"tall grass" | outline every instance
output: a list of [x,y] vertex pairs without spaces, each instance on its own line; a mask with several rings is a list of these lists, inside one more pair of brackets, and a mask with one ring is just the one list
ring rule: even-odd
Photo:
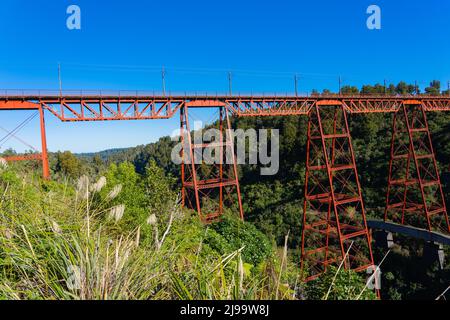
[[[0,298],[5,299],[276,299],[289,299],[297,296],[290,281],[298,276],[287,265],[284,251],[282,258],[276,253],[258,266],[248,265],[242,258],[243,247],[222,255],[210,249],[203,242],[207,227],[201,225],[189,211],[182,211],[176,201],[171,212],[161,213],[170,217],[168,224],[157,228],[145,228],[137,224],[132,231],[124,232],[118,226],[123,215],[127,214],[126,206],[112,206],[111,201],[120,191],[120,186],[114,186],[114,192],[102,198],[98,193],[107,182],[103,178],[91,183],[88,178],[82,178],[78,183],[60,182],[43,182],[32,175],[20,176],[8,170],[3,170],[0,175]],[[151,233],[145,237],[151,241],[141,241],[143,229]],[[147,223],[154,226],[156,217],[149,216]],[[163,231],[159,237],[158,230]]]

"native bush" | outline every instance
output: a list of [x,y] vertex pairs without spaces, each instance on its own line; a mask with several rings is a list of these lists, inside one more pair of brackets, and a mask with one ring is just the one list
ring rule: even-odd
[[272,251],[272,245],[266,236],[261,232],[252,224],[245,222],[243,222],[226,214],[221,221],[212,225],[211,228],[213,229],[225,239],[232,249],[236,250],[245,247],[242,251],[242,256],[244,261],[253,265],[257,265],[265,259],[269,257]]

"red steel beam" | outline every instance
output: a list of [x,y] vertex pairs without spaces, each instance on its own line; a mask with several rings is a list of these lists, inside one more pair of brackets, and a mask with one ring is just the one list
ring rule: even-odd
[[46,135],[45,125],[44,110],[41,106],[39,109],[40,119],[40,125],[41,141],[42,151],[41,158],[42,162],[43,178],[47,180],[51,179],[50,178],[50,172],[49,165],[47,148]]
[[42,154],[31,154],[27,155],[19,155],[0,157],[6,160],[8,162],[22,161],[37,160],[41,160],[42,158]]
[[182,106],[187,105],[191,107],[214,107],[225,106],[233,115],[241,117],[266,116],[307,115],[314,108],[316,103],[331,100],[338,101],[342,104],[344,109],[350,113],[368,113],[397,112],[404,101],[413,99],[419,101],[425,111],[450,111],[450,97],[438,96],[387,96],[357,95],[353,96],[337,95],[300,97],[256,96],[175,96],[171,97],[157,96],[101,96],[97,95],[85,96],[41,96],[25,95],[23,96],[0,96],[0,110],[16,110],[37,109],[41,106],[63,121],[95,121],[128,120],[163,119],[171,118]]
[[39,103],[36,103],[23,100],[13,100],[5,99],[5,97],[0,97],[0,110],[35,110],[39,109]]

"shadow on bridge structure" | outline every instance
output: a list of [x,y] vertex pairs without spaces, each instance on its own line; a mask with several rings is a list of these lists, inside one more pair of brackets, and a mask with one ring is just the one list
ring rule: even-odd
[[[222,133],[219,140],[208,143],[196,144],[188,135],[180,154],[183,160],[202,149],[213,148],[220,151],[221,159],[227,150],[234,150],[234,143],[227,140],[227,129],[231,128],[229,116],[240,117],[285,116],[299,115],[308,116],[306,171],[302,220],[301,247],[301,265],[307,281],[315,279],[327,270],[330,265],[343,263],[345,268],[362,271],[374,265],[371,240],[355,159],[347,117],[352,114],[369,113],[394,113],[385,213],[385,229],[413,236],[423,236],[436,243],[435,232],[449,235],[450,229],[444,197],[426,116],[427,112],[450,111],[450,97],[438,96],[371,96],[367,95],[353,96],[340,95],[316,96],[201,96],[193,95],[177,96],[134,94],[136,95],[64,93],[54,94],[38,92],[20,93],[5,92],[0,98],[0,110],[35,110],[39,111],[42,152],[38,154],[10,157],[7,161],[36,159],[42,162],[43,178],[50,179],[45,131],[44,110],[64,122],[167,119],[180,113],[180,132],[190,132],[189,111],[198,108],[215,108],[219,110],[219,128]],[[235,154],[226,166],[219,163],[206,170],[204,166],[182,161],[181,168],[183,204],[197,212],[201,220],[208,223],[216,221],[223,213],[224,205],[235,205],[240,217],[244,219]],[[400,226],[413,226],[424,230],[406,229]],[[379,223],[371,222],[373,227],[380,227]],[[394,228],[388,221],[396,222]]]
[[381,220],[372,220],[368,219],[368,227],[373,230],[375,244],[384,249],[390,249],[395,245],[394,234],[399,234],[408,237],[408,238],[421,240],[425,242],[423,256],[429,265],[438,262],[441,270],[444,269],[445,259],[445,253],[444,246],[450,246],[450,234],[447,234],[410,226]]

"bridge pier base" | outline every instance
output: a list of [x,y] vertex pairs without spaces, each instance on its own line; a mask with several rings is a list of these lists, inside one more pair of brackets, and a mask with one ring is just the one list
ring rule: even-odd
[[439,263],[439,267],[442,271],[444,269],[445,261],[445,255],[444,248],[443,244],[432,242],[425,242],[423,252],[423,257],[427,263],[432,264],[436,263],[437,262]]
[[391,232],[381,230],[377,230],[373,232],[374,239],[375,241],[375,245],[384,249],[389,249],[393,247],[395,243],[394,242],[393,233]]

